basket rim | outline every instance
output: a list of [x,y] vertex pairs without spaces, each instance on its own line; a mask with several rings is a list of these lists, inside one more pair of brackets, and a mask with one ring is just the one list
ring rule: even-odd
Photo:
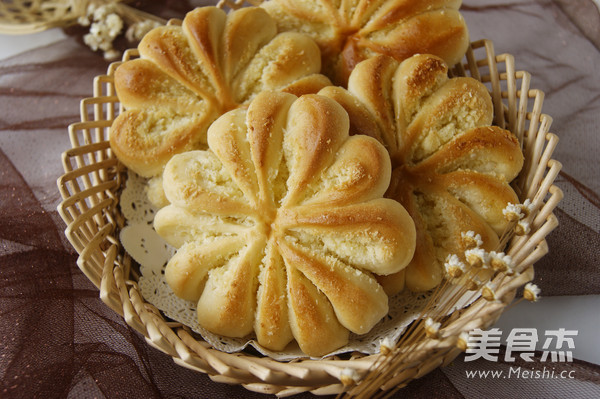
[[[68,0],[48,2],[41,1],[13,0],[9,2],[0,2],[0,34],[14,35],[31,34],[41,32],[53,28],[63,28],[77,23],[77,19],[86,15],[89,4],[94,2],[90,0]],[[115,6],[124,8],[133,0],[117,0]]]
[[[186,326],[166,320],[156,308],[145,302],[139,291],[130,262],[118,240],[117,233],[124,223],[118,209],[118,190],[122,187],[124,169],[112,154],[106,133],[120,106],[112,82],[112,75],[120,62],[110,64],[107,74],[94,78],[94,96],[81,100],[81,121],[70,125],[69,132],[72,147],[61,154],[64,173],[57,181],[62,200],[57,209],[67,226],[65,234],[79,255],[77,263],[82,272],[98,287],[102,301],[124,318],[127,324],[142,334],[150,345],[170,355],[177,364],[206,374],[215,381],[242,385],[251,390],[285,396],[306,391],[316,394],[337,394],[350,388],[342,382],[343,370],[350,368],[363,377],[382,355],[351,354],[350,358],[302,359],[286,362],[245,353],[226,353],[210,347],[191,332]],[[530,198],[536,205],[536,211],[531,219],[532,233],[512,240],[509,247],[519,255],[521,275],[501,282],[498,302],[490,302],[480,298],[467,308],[455,313],[444,327],[449,334],[446,339],[423,343],[421,350],[411,360],[413,365],[404,369],[392,383],[405,384],[439,366],[448,364],[462,351],[456,347],[456,338],[460,332],[488,327],[496,321],[504,309],[514,298],[518,289],[533,278],[533,264],[548,252],[548,246],[545,237],[559,224],[553,211],[562,198],[562,191],[553,183],[562,165],[551,157],[559,138],[548,130],[553,119],[542,112],[544,92],[529,88],[531,77],[528,72],[514,70],[514,56],[507,54],[495,55],[492,41],[483,39],[471,43],[464,61],[452,68],[451,74],[471,76],[490,85],[494,108],[494,124],[512,131],[523,145],[524,155],[529,164],[528,172],[516,178],[516,189],[521,199]],[[483,49],[485,57],[477,59],[474,52]],[[134,49],[123,58],[137,56]],[[533,102],[532,110],[527,106],[531,98]]]

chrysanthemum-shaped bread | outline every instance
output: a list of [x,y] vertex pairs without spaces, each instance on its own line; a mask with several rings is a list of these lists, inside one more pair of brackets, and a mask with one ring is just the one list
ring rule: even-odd
[[239,109],[226,113],[211,125],[208,132],[209,150],[188,152],[174,156],[164,170],[164,189],[171,204],[158,212],[154,222],[156,231],[179,250],[166,267],[166,280],[177,295],[197,303],[199,325],[215,333],[232,337],[244,337],[254,331],[258,342],[268,349],[280,350],[295,338],[303,352],[312,356],[322,355],[346,344],[350,331],[360,334],[368,332],[388,311],[388,297],[373,275],[395,273],[407,265],[413,255],[415,242],[414,224],[405,209],[397,201],[382,198],[389,184],[391,172],[389,156],[382,144],[367,136],[349,136],[348,116],[341,106],[331,99],[315,95],[306,95],[299,98],[287,93],[263,92],[254,99],[247,110]]
[[244,8],[227,14],[217,7],[201,7],[187,14],[181,26],[174,25],[156,28],[147,34],[138,46],[140,58],[123,63],[116,71],[114,81],[119,100],[126,110],[113,123],[110,136],[110,143],[117,157],[128,167],[139,174],[148,177],[160,174],[165,164],[174,154],[193,149],[206,148],[206,131],[210,123],[225,112],[245,104],[261,90],[281,90],[297,94],[314,93],[328,84],[329,80],[320,74],[320,53],[317,45],[308,36],[291,32],[278,34],[275,22],[263,9],[256,7]]
[[507,224],[502,212],[508,203],[520,203],[509,182],[517,176],[523,166],[523,157],[518,141],[511,132],[491,125],[493,118],[493,110],[490,94],[482,83],[472,78],[464,77],[449,78],[446,64],[440,58],[430,55],[416,55],[400,63],[386,56],[377,56],[359,64],[350,77],[348,90],[336,87],[325,88],[319,93],[336,99],[349,112],[352,132],[369,134],[384,143],[392,158],[392,182],[386,196],[401,202],[414,219],[417,231],[417,247],[411,264],[401,273],[382,280],[388,292],[399,291],[405,284],[409,289],[419,291],[430,289],[438,284],[443,276],[442,267],[448,254],[462,255],[467,247],[460,234],[472,231],[481,235],[485,250],[497,250],[499,238]]
[[429,53],[442,57],[450,66],[459,62],[467,49],[469,41],[467,26],[459,11],[461,0],[352,0],[348,1],[320,0],[297,1],[293,0],[268,0],[261,5],[276,19],[280,31],[293,31],[305,33],[313,37],[320,46],[323,60],[323,72],[337,84],[345,87],[349,74],[357,63],[376,54],[384,54],[401,61],[417,53]]

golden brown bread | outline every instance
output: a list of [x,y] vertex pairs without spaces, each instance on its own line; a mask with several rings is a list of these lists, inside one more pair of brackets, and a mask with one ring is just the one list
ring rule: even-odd
[[438,285],[443,277],[442,265],[449,254],[462,255],[466,248],[460,234],[470,231],[481,235],[484,250],[497,250],[499,236],[508,224],[501,211],[510,203],[519,203],[518,198],[508,183],[516,177],[523,165],[523,156],[518,141],[510,132],[491,125],[493,116],[491,98],[484,85],[472,78],[448,78],[447,66],[442,59],[431,55],[416,55],[400,63],[387,56],[376,56],[357,65],[349,78],[348,90],[338,87],[326,87],[319,94],[336,99],[349,113],[352,132],[371,135],[384,143],[392,158],[392,181],[385,197],[397,199],[413,217],[417,232],[417,244],[414,257],[409,266],[398,274],[380,279],[389,294],[396,292],[405,287],[417,291],[427,290]]
[[345,87],[349,74],[357,63],[376,54],[383,54],[401,61],[415,54],[422,53],[434,54],[442,58],[450,65],[458,63],[466,51],[469,42],[467,26],[459,11],[461,0],[354,0],[348,1],[314,0],[301,1],[287,0],[268,0],[261,5],[274,17],[280,31],[292,31],[305,33],[313,37],[321,49],[324,73],[331,78],[334,83]]
[[129,168],[141,175],[147,177],[159,175],[167,161],[176,153],[206,147],[206,131],[210,123],[225,112],[246,104],[261,90],[282,90],[298,95],[315,92],[329,84],[329,80],[320,74],[320,54],[317,45],[307,36],[291,32],[278,34],[275,22],[263,9],[255,7],[244,8],[227,14],[217,7],[201,7],[187,14],[181,26],[167,26],[154,29],[146,35],[138,46],[140,58],[128,61],[119,66],[115,74],[115,85],[118,97],[125,110],[114,122],[111,129],[110,142],[117,157]]
[[179,250],[166,266],[166,280],[178,296],[197,302],[199,324],[218,334],[240,337],[254,332],[259,343],[270,350],[281,350],[294,338],[305,353],[312,356],[321,356],[346,344],[350,330],[360,335],[370,330],[388,311],[388,297],[374,275],[396,273],[408,264],[413,254],[415,243],[414,223],[398,201],[382,198],[389,185],[391,174],[389,154],[377,140],[363,135],[350,137],[348,116],[341,106],[329,98],[315,95],[296,96],[279,92],[264,92],[257,96],[246,109],[232,110],[215,121],[208,130],[209,149],[178,154],[169,161],[163,175],[163,185],[170,204],[157,213],[154,223],[157,232]]

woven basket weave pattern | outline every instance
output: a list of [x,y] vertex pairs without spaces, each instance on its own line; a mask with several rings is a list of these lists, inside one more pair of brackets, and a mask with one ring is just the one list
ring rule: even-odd
[[50,28],[68,25],[74,21],[79,17],[85,14],[89,1],[85,0],[54,1],[46,0],[30,0],[26,1],[12,0],[0,1],[0,33],[7,34],[27,34],[42,31]]
[[[124,317],[127,323],[146,337],[150,344],[173,357],[177,364],[208,374],[215,381],[242,385],[251,390],[285,396],[306,391],[318,394],[335,394],[348,389],[339,381],[344,369],[354,369],[360,377],[366,375],[380,356],[355,354],[348,358],[309,359],[288,363],[244,353],[230,354],[213,349],[185,326],[166,320],[154,306],[145,302],[138,289],[136,268],[118,241],[118,235],[125,222],[118,208],[119,194],[124,182],[125,170],[112,154],[108,141],[109,127],[121,108],[113,84],[114,72],[119,63],[113,63],[106,74],[94,79],[93,97],[81,101],[81,122],[68,126],[72,146],[62,157],[65,174],[57,181],[63,200],[58,210],[67,225],[66,236],[79,254],[78,265],[85,275],[99,288],[101,300]],[[563,194],[553,183],[562,165],[551,158],[558,139],[549,130],[552,118],[542,113],[543,93],[530,87],[530,74],[516,70],[513,56],[506,54],[495,56],[492,43],[486,39],[471,44],[463,64],[455,66],[450,73],[455,76],[471,76],[487,85],[492,95],[496,125],[512,131],[523,145],[525,164],[522,172],[513,184],[521,200],[530,199],[535,207],[530,219],[531,231],[527,235],[513,237],[506,250],[513,258],[521,274],[517,276],[504,276],[498,283],[498,301],[492,302],[480,299],[466,309],[454,313],[443,325],[445,338],[437,340],[423,339],[386,387],[401,386],[454,359],[461,352],[456,346],[456,337],[462,332],[488,327],[496,321],[504,309],[513,299],[517,289],[533,278],[533,264],[548,252],[545,238],[558,224],[553,212]],[[138,57],[134,49],[125,54],[125,59]]]
[[[86,15],[88,6],[92,4],[97,6],[110,3],[118,4],[123,9],[134,10],[125,4],[133,1],[131,0],[18,0],[1,0],[0,5],[0,34],[29,34],[56,27],[64,27],[76,22],[78,18]],[[222,8],[237,9],[247,5],[259,5],[264,0],[217,0],[216,6]],[[155,16],[142,12],[136,18],[158,20]]]

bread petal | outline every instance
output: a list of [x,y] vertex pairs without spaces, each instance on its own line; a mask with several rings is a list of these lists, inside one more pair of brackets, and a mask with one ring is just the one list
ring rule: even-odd
[[462,170],[442,175],[439,182],[439,186],[444,188],[462,203],[466,205],[475,212],[500,236],[506,231],[509,223],[502,212],[509,203],[516,204],[520,202],[519,198],[509,185],[505,182],[494,177],[468,170]]
[[261,265],[261,270],[259,276],[259,285],[257,297],[257,304],[256,315],[254,323],[254,330],[256,334],[258,343],[262,346],[271,350],[279,351],[284,349],[288,343],[293,340],[290,324],[289,317],[287,293],[287,281],[286,270],[281,256],[277,248],[271,239],[266,248],[266,254]]
[[252,209],[242,190],[235,184],[230,174],[223,168],[220,160],[211,151],[191,151],[174,156],[166,166],[163,177],[163,185],[167,199],[174,205],[192,209],[196,212],[206,212],[221,215],[252,215]]
[[406,266],[412,257],[415,245],[415,236],[414,223],[404,208],[395,201],[381,198],[362,203],[333,208],[301,207],[284,212],[280,211],[278,223],[282,231],[299,239],[304,246],[315,250],[322,248],[327,253],[332,253],[349,264],[359,268],[383,275],[397,272]]
[[319,291],[301,272],[286,262],[288,302],[290,318],[290,326],[294,337],[303,352],[310,356],[321,356],[348,343],[349,331],[340,324],[336,317],[332,306],[324,294]]
[[187,151],[193,150],[205,144],[206,132],[206,123],[215,117],[206,109],[200,109],[196,112],[185,114],[173,113],[168,107],[163,109],[154,109],[128,110],[118,116],[112,124],[109,138],[111,147],[118,159],[139,175],[146,177],[150,177],[158,175],[162,172],[167,162],[175,155]]
[[214,214],[199,212],[194,212],[187,209],[171,205],[167,205],[159,210],[155,216],[154,221],[154,227],[158,234],[166,240],[171,245],[176,248],[183,246],[187,242],[197,241],[200,242],[209,242],[219,238],[231,236],[240,236],[249,235],[248,230],[253,227],[253,222],[247,218],[236,218],[230,217],[226,219]]
[[341,106],[331,99],[322,96],[312,95],[304,95],[293,103],[289,111],[288,118],[283,144],[283,151],[289,173],[289,177],[287,181],[288,192],[283,202],[283,206],[288,207],[298,203],[303,198],[306,187],[312,184],[318,178],[322,171],[333,163],[337,152],[348,137],[349,122],[347,114]]
[[287,265],[296,268],[324,294],[333,307],[337,319],[344,327],[357,334],[363,334],[371,330],[373,326],[383,318],[388,312],[388,299],[383,289],[371,275],[338,261],[314,253],[308,253],[298,247],[283,240],[279,242],[279,247]]
[[165,270],[165,277],[166,281],[177,296],[190,301],[198,301],[203,291],[209,271],[215,268],[224,266],[245,244],[243,237],[239,236],[227,236],[209,241],[202,242],[196,241],[186,242],[169,261]]
[[485,220],[467,205],[436,184],[416,186],[400,185],[398,191],[388,193],[390,197],[394,198],[403,204],[414,220],[417,232],[417,243],[414,257],[406,268],[405,279],[405,286],[412,291],[426,291],[436,286],[441,282],[443,275],[443,265],[448,255],[455,254],[461,257],[466,248],[461,238],[461,233],[472,231],[481,236],[485,250],[495,249],[499,242],[498,235]]
[[222,267],[210,270],[205,286],[197,305],[198,320],[200,325],[212,332],[231,337],[243,337],[253,332],[256,305],[259,265],[264,254],[263,250],[265,245],[264,237],[258,237],[251,242],[234,257],[233,257]]
[[510,182],[517,176],[523,165],[524,157],[517,139],[513,134],[506,130],[495,126],[483,126],[465,132],[439,148],[436,152],[413,167],[414,173],[425,173],[425,170],[434,171],[440,174],[448,173],[457,170],[471,170],[494,177],[502,182]]
[[388,154],[384,147],[373,138],[361,135],[350,137],[339,150],[334,163],[321,174],[319,180],[306,189],[312,193],[307,195],[301,205],[328,206],[340,206],[367,201],[383,196],[389,185],[391,173],[391,165]]

